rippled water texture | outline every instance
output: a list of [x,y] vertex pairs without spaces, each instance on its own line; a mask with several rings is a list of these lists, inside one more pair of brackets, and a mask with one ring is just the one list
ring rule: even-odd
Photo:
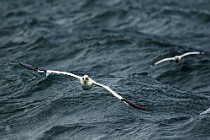
[[[24,0],[0,0],[0,109],[0,140],[7,140],[80,140],[84,139],[91,140],[101,140],[108,139],[125,140],[129,139],[134,140],[153,140],[174,139],[205,140],[210,139],[210,118],[209,114],[198,115],[210,107],[210,7],[210,0],[185,1],[181,0],[176,1],[172,0],[159,1],[151,0],[138,1],[114,0],[38,0],[34,1]],[[47,69],[67,71],[80,75],[87,74],[96,81],[111,87],[115,91],[127,99],[151,109],[151,111],[141,111],[127,106],[118,100],[110,93],[100,88],[94,88],[87,91],[83,90],[76,79],[65,76],[51,75],[47,77],[43,74],[27,70],[18,65],[17,61]],[[207,54],[190,56],[183,59],[180,63],[166,62],[156,66],[150,66],[160,59],[184,53],[190,51],[201,51]]]

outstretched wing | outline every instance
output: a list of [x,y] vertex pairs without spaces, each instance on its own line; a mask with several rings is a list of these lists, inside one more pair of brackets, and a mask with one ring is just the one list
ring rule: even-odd
[[98,83],[95,82],[94,84],[97,86],[101,87],[105,89],[111,93],[117,98],[122,101],[126,104],[133,107],[137,109],[143,110],[147,110],[147,111],[149,110],[144,107],[133,103],[125,99],[114,91],[109,87],[105,85]]
[[182,58],[189,55],[199,54],[203,54],[200,52],[189,52],[185,53],[179,56]]
[[58,74],[71,76],[75,78],[80,79],[81,77],[76,75],[72,73],[60,71],[49,70],[45,70],[33,67],[29,65],[18,62],[20,65],[21,66],[27,69],[39,72],[44,73],[46,73],[46,77],[47,76],[50,74]]
[[204,115],[205,114],[210,113],[210,106],[208,109],[200,113],[200,115]]
[[175,58],[173,57],[169,57],[171,58],[165,58],[156,62],[156,63],[153,64],[155,65],[160,64],[161,63],[167,61],[175,60]]
[[56,74],[60,75],[58,74],[71,76],[78,79],[79,79],[83,78],[79,76],[69,72],[60,71],[48,70],[47,69],[46,75],[52,74]]
[[30,65],[25,64],[21,63],[18,61],[19,65],[25,68],[30,70],[39,72],[44,73],[48,72],[46,71],[48,70],[43,70],[36,68],[38,67],[33,67]]

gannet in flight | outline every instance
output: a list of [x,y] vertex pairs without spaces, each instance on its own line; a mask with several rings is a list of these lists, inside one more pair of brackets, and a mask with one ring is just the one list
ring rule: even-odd
[[188,52],[181,55],[178,55],[173,57],[165,58],[156,62],[156,63],[153,64],[156,65],[166,61],[171,61],[172,60],[178,63],[182,58],[189,55],[200,54],[205,54],[202,52]]
[[96,86],[101,87],[105,89],[111,93],[117,98],[126,104],[137,109],[143,110],[147,110],[147,111],[149,110],[144,107],[136,104],[135,104],[127,100],[118,94],[109,87],[107,86],[96,82],[87,75],[82,76],[82,77],[69,72],[60,71],[48,70],[41,69],[35,68],[25,64],[23,64],[19,62],[17,63],[21,64],[19,65],[27,69],[35,71],[41,73],[45,73],[46,75],[47,76],[51,74],[56,74],[67,75],[75,78],[79,80],[81,85],[84,90],[89,90],[93,87]]

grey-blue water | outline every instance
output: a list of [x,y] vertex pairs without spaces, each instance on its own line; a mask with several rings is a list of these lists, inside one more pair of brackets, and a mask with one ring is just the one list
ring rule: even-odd
[[[134,0],[50,0],[0,0],[0,140],[7,140],[128,140],[166,140],[170,139],[191,140],[205,140],[210,139],[210,114],[198,115],[210,106],[210,57],[209,53],[210,49],[210,0],[193,0],[189,1],[181,0],[167,0],[163,1],[149,0],[140,1]],[[121,102],[110,93],[100,88],[96,88],[86,91],[82,89],[78,81],[72,77],[53,75],[47,77],[43,74],[27,70],[18,65],[17,61],[47,69],[67,71],[80,75],[87,74],[96,81],[109,86],[125,98],[151,109],[153,111],[143,111],[132,108]],[[179,63],[167,62],[151,67],[153,63],[163,58],[185,53],[189,51],[204,51],[206,55],[197,55],[186,57]]]

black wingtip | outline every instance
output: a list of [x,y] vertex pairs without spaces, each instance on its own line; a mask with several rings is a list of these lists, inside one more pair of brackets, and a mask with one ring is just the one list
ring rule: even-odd
[[36,67],[32,67],[31,65],[24,64],[18,61],[16,61],[20,64],[19,65],[25,68],[30,70],[37,71],[37,72],[40,71],[46,72],[46,70],[40,70]]
[[152,111],[144,107],[133,103],[127,100],[123,99],[120,100],[135,108],[141,110],[150,111]]
[[142,72],[139,74],[143,75],[148,76],[148,72]]

